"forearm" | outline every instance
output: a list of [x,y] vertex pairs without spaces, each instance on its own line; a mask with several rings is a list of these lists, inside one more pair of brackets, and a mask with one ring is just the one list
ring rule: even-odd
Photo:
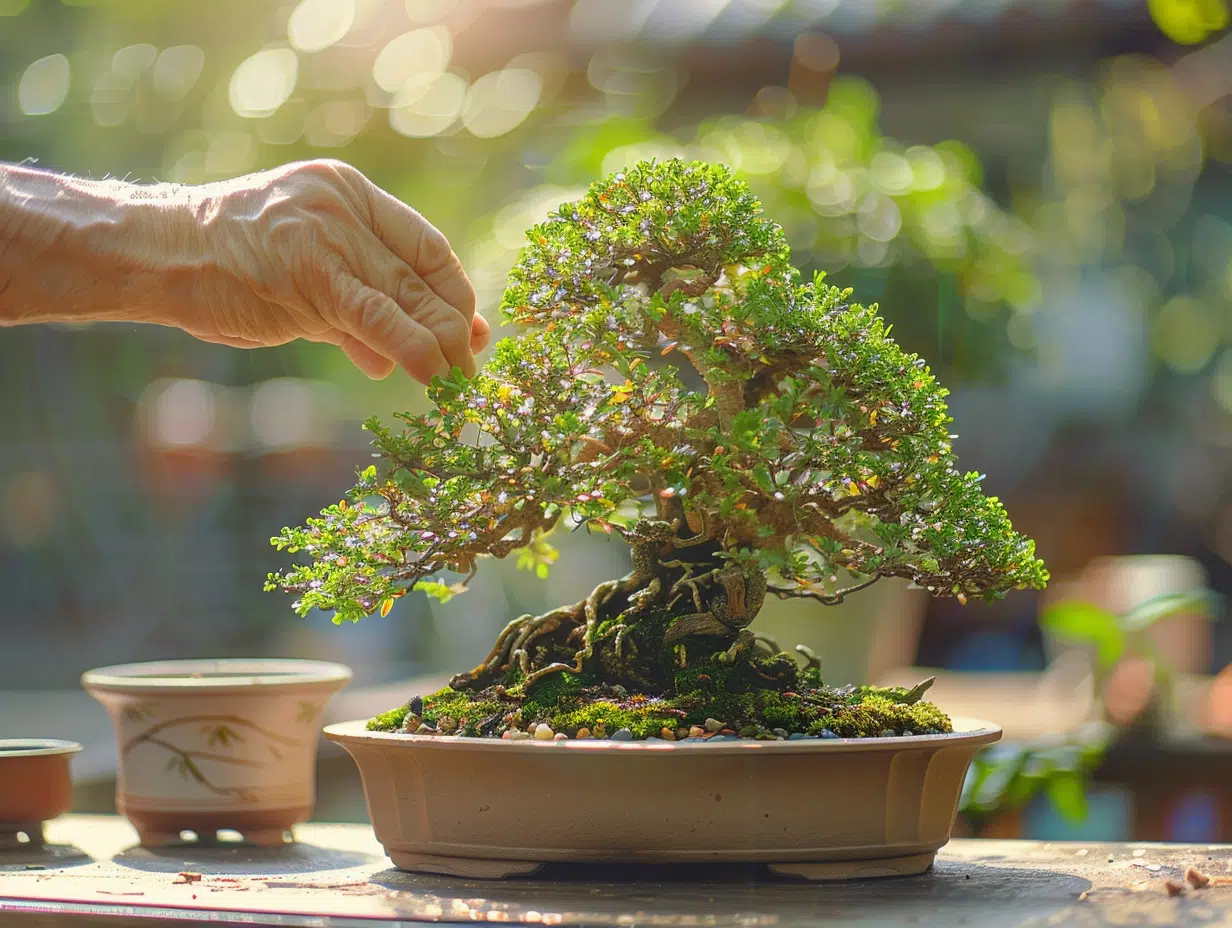
[[180,218],[187,210],[187,198],[171,185],[139,186],[116,181],[89,181],[0,163],[0,326],[25,323],[113,321],[164,322],[167,314],[167,257],[192,252],[191,226]]

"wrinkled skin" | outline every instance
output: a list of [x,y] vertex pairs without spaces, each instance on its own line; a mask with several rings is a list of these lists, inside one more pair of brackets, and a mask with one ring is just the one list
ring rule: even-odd
[[176,326],[203,340],[244,348],[265,347],[300,339],[337,344],[369,377],[382,378],[399,365],[422,383],[457,366],[469,375],[476,369],[473,353],[485,347],[490,329],[476,312],[474,290],[444,236],[415,211],[373,185],[356,169],[337,161],[311,161],[202,186],[93,181],[0,164],[0,326],[31,322],[136,321]]

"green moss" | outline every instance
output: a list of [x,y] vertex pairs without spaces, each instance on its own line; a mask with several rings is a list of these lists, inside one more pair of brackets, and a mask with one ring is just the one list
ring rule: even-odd
[[674,731],[681,723],[680,717],[664,710],[671,707],[661,703],[631,707],[608,700],[600,700],[586,703],[581,702],[531,721],[546,721],[554,730],[574,733],[581,728],[586,728],[593,732],[600,728],[609,734],[626,727],[639,739],[659,735],[665,726]]
[[[827,729],[842,737],[876,737],[884,734],[951,732],[951,720],[931,702],[903,703],[899,693],[866,687],[859,690],[799,687],[799,692],[778,690],[779,681],[761,678],[770,665],[759,665],[742,676],[737,665],[703,663],[675,674],[677,685],[694,689],[667,698],[639,695],[614,697],[611,690],[597,686],[592,674],[557,673],[544,678],[524,699],[497,698],[493,690],[476,693],[445,688],[424,698],[420,715],[427,724],[444,732],[472,736],[497,736],[512,727],[529,728],[541,722],[572,736],[581,728],[610,735],[620,729],[629,729],[637,739],[659,735],[664,728],[671,730],[716,719],[745,736],[763,736],[773,730],[818,735]],[[409,704],[377,716],[368,723],[369,730],[398,731],[409,712]]]
[[457,691],[447,687],[425,698],[421,716],[428,725],[438,729],[446,718],[453,721],[453,730],[469,736],[478,736],[496,730],[510,713],[516,712],[517,706],[484,695]]
[[895,702],[885,696],[869,695],[860,702],[840,709],[827,718],[820,719],[810,724],[808,732],[816,734],[827,728],[841,737],[874,737],[889,731],[899,736],[907,731],[918,734],[931,731],[946,732],[952,731],[952,725],[948,717],[934,704],[922,702],[909,705]]
[[378,715],[367,722],[366,729],[370,731],[395,731],[399,729],[410,710],[408,704]]

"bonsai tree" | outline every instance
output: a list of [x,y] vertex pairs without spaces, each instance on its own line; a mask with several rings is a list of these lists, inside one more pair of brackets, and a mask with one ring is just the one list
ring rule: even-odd
[[632,570],[600,584],[580,601],[510,621],[480,664],[454,677],[449,689],[376,718],[371,726],[428,733],[665,736],[716,731],[769,737],[949,730],[945,715],[918,700],[926,684],[909,692],[825,687],[816,657],[803,648],[804,667],[749,629],[768,595],[834,604],[886,577],[906,578],[938,596],[998,598],[1011,588],[1042,588],[1048,577],[1031,541],[1015,533],[1001,503],[980,491],[981,476],[956,470],[943,390],[921,358],[902,352],[875,311],[817,277],[808,281],[791,265],[785,237],[742,183],[720,165],[647,162],[609,177],[532,229],[502,300],[502,310],[524,333],[500,342],[487,365],[470,380],[456,370],[429,387],[435,409],[394,429],[369,420],[379,461],[363,470],[347,499],[272,540],[279,549],[310,554],[312,561],[271,576],[267,587],[297,593],[296,611],[331,610],[337,623],[389,611],[395,599],[416,588],[444,599],[463,589],[485,557],[517,556],[532,565],[555,559],[545,536],[560,524],[616,535],[630,546]]

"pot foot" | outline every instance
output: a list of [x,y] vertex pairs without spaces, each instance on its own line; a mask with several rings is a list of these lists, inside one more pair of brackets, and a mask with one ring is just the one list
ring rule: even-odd
[[393,850],[387,850],[387,854],[399,869],[414,872],[448,875],[471,879],[495,880],[513,876],[531,875],[544,867],[541,862],[497,859],[454,857]]
[[[245,842],[259,847],[268,848],[284,847],[288,842],[286,837],[291,830],[283,828],[272,828],[268,829],[252,829],[241,832]],[[290,840],[294,841],[293,835]]]
[[147,848],[167,847],[184,843],[179,831],[167,831],[138,828],[137,832],[140,845]]
[[42,848],[44,841],[43,822],[33,822],[28,824],[0,826],[0,850],[7,850],[20,849],[24,850]]
[[[149,848],[175,846],[194,844],[202,846],[229,846],[236,842],[221,839],[216,831],[193,832],[186,838],[184,831],[174,831],[138,829],[138,835],[141,846]],[[268,829],[251,829],[239,832],[243,843],[264,848],[277,848],[285,846],[288,842],[286,836],[289,830],[285,828],[270,828]]]
[[771,872],[777,875],[802,878],[811,881],[836,881],[884,877],[918,875],[931,868],[935,858],[935,851],[918,854],[872,860],[774,863],[768,865]]

